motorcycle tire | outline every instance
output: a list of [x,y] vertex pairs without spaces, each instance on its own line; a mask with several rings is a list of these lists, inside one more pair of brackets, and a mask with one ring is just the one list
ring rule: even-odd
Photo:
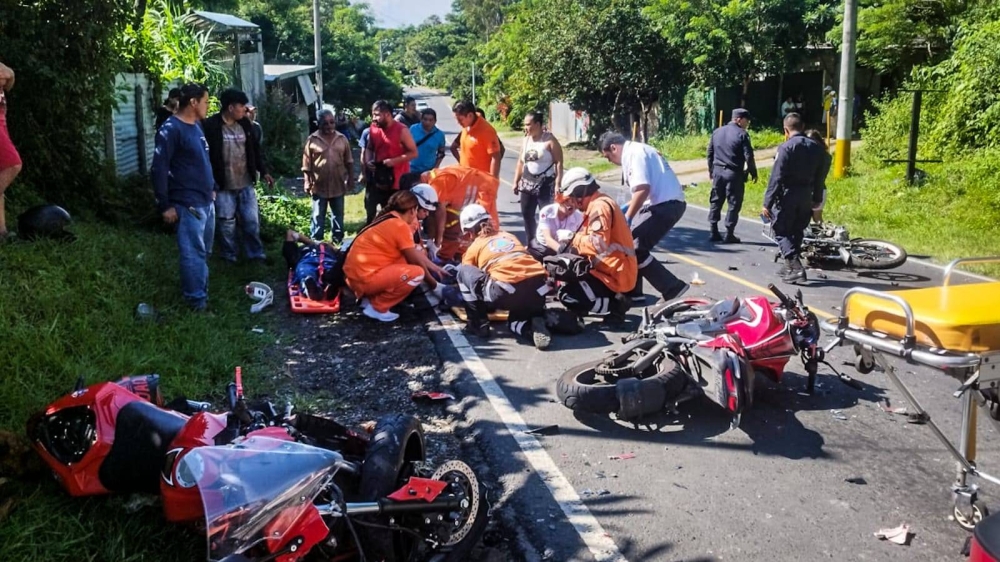
[[713,299],[694,297],[688,297],[657,304],[649,309],[649,313],[650,319],[654,322],[665,321],[670,322],[673,316],[679,312],[687,311],[697,306],[711,306],[717,301]]
[[[420,421],[415,416],[396,414],[383,417],[377,422],[362,463],[358,493],[361,501],[377,501],[398,489],[411,475],[411,463],[425,460],[425,439]],[[412,541],[412,537],[398,537],[399,533],[388,530],[359,526],[358,530],[365,555],[368,559],[389,562],[399,562],[409,559],[405,542]]]
[[872,239],[856,239],[851,241],[851,264],[855,267],[876,270],[883,270],[896,268],[904,264],[908,256],[904,249],[887,241]]
[[[620,406],[615,377],[599,376],[595,369],[607,360],[598,360],[578,365],[567,370],[557,382],[557,395],[560,403],[574,411],[602,414],[610,414],[620,411]],[[639,378],[644,387],[666,386],[668,382],[677,376],[686,376],[680,366],[668,358],[664,357],[659,360],[659,365],[654,367],[656,371],[652,376],[644,377],[627,376],[623,378]]]

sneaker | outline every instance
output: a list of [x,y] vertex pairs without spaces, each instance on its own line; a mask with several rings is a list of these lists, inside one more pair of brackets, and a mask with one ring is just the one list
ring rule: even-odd
[[383,322],[392,322],[398,319],[399,315],[390,311],[380,312],[373,308],[370,303],[365,305],[362,311],[363,314],[368,317]]
[[674,300],[680,297],[686,293],[690,288],[690,284],[681,281],[671,290],[662,294],[660,299],[664,302]]
[[739,238],[731,231],[729,231],[723,240],[724,243],[731,244],[739,244],[743,241]]
[[370,300],[366,297],[360,300],[359,304],[362,308],[366,308],[370,307]]
[[535,347],[540,350],[548,348],[551,343],[551,336],[547,328],[544,318],[536,315],[531,321],[532,333],[532,339]]
[[718,243],[724,241],[724,240],[721,234],[717,229],[713,229],[710,236],[709,241]]

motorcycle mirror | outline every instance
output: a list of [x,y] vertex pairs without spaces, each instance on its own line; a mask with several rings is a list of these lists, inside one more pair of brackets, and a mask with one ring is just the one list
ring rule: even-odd
[[796,294],[796,300],[799,302],[800,306],[805,306],[804,303],[803,295],[801,289],[797,289]]
[[79,375],[74,388],[74,392],[82,391],[85,387],[85,379],[83,375],[81,375],[83,374]]

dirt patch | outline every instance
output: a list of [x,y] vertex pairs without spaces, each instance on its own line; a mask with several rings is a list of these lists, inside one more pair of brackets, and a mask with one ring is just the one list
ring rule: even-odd
[[[453,393],[445,369],[427,330],[427,323],[434,320],[421,296],[394,309],[401,316],[395,323],[383,324],[363,316],[356,304],[345,305],[341,313],[328,315],[297,315],[279,304],[274,311],[281,315],[282,334],[274,351],[282,357],[284,368],[273,382],[279,394],[293,396],[298,408],[329,417],[356,429],[385,415],[399,413],[415,415],[421,420],[426,439],[428,463],[437,464],[450,459],[461,459],[476,467],[478,454],[471,439],[465,441],[458,431],[462,424],[447,410],[448,402],[418,403],[410,397],[417,391],[441,391]],[[472,555],[475,560],[520,560],[517,547],[499,521],[493,520],[479,548]],[[499,497],[499,484],[485,481],[491,497]],[[276,303],[286,302],[287,292],[283,289],[276,292]]]

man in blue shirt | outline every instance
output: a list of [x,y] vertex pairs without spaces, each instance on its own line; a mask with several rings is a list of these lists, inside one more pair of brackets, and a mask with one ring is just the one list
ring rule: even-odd
[[208,144],[200,124],[207,114],[209,101],[208,90],[200,84],[190,83],[182,86],[177,112],[167,120],[156,134],[154,157],[151,171],[157,208],[166,224],[177,224],[177,238],[180,257],[180,273],[183,296],[195,311],[205,310],[207,303],[208,270],[207,257],[211,252],[214,239],[215,223],[214,201],[217,190],[210,161]]
[[410,127],[410,131],[418,150],[418,157],[410,162],[410,173],[421,174],[439,166],[444,157],[446,141],[443,132],[436,128],[436,112],[432,109],[426,108],[421,111],[421,122]]

